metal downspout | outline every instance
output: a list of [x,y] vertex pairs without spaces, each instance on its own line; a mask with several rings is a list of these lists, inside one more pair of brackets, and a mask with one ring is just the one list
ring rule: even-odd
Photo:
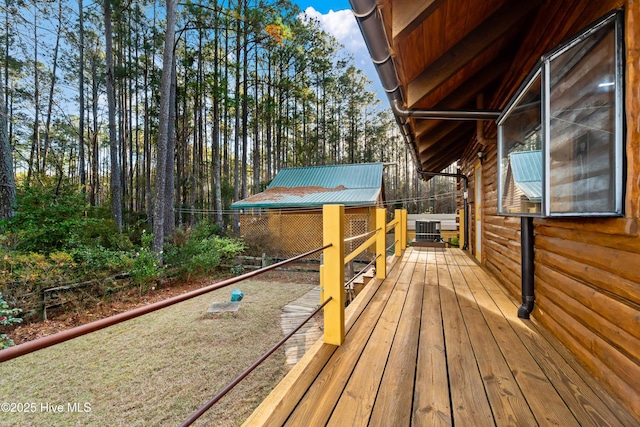
[[524,319],[529,319],[534,306],[534,229],[532,217],[521,217],[521,251],[522,279],[522,304],[518,310],[518,317]]
[[385,91],[399,127],[410,152],[415,166],[419,174],[430,176],[450,176],[464,179],[464,196],[463,213],[465,221],[465,243],[463,249],[467,250],[469,238],[468,203],[468,176],[460,174],[451,174],[439,172],[423,171],[417,156],[417,148],[409,127],[408,119],[475,120],[494,120],[498,118],[500,112],[491,110],[451,110],[419,109],[411,110],[403,108],[404,102],[391,52],[390,46],[384,28],[384,24],[376,0],[350,0],[352,9],[383,87]]

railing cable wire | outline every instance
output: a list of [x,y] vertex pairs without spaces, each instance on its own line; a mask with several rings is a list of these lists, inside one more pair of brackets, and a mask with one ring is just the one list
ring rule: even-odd
[[0,362],[6,361],[87,334],[158,310],[233,284],[285,265],[328,248],[331,244],[322,247],[260,269],[250,272],[164,300],[98,320],[28,342],[0,351]]
[[367,268],[368,268],[374,264],[380,256],[380,254],[379,253],[376,257],[365,266],[363,267],[359,273],[353,276],[350,280],[345,283],[345,287],[349,285],[357,278],[365,273]]
[[383,228],[377,228],[379,229],[372,230],[366,233],[360,234],[362,235],[353,236],[349,238],[344,239],[344,242],[347,243],[355,240],[360,239],[366,238],[376,233]]
[[284,337],[248,368],[244,371],[197,411],[181,424],[181,427],[190,426],[194,422],[230,391],[241,381],[254,370],[299,330],[303,326],[321,310],[328,303],[333,299],[329,297],[312,313],[300,324],[297,327]]

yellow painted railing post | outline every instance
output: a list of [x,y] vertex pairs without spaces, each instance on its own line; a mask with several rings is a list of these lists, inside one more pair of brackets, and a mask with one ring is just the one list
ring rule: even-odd
[[345,334],[344,315],[345,296],[344,281],[344,205],[323,205],[323,245],[332,245],[324,251],[323,286],[325,298],[333,297],[324,309],[324,341],[328,344],[339,345],[343,343]]
[[376,277],[379,279],[386,279],[386,209],[382,208],[376,208],[376,216],[375,227],[379,229],[376,241],[376,254],[377,258],[376,263]]
[[324,294],[324,287],[325,283],[324,278],[324,265],[322,262],[319,268],[320,289],[320,304],[322,304],[323,303],[325,299]]
[[401,230],[402,228],[402,248],[404,251],[407,247],[407,234],[408,212],[405,208],[402,211]]
[[399,221],[394,228],[395,248],[395,256],[400,257],[403,249],[402,244],[402,232],[401,228],[402,214],[402,210],[396,209],[394,213],[394,218]]
[[464,248],[465,246],[465,232],[464,234],[465,226],[465,220],[464,215],[460,214],[460,212],[458,209],[459,219],[459,248]]

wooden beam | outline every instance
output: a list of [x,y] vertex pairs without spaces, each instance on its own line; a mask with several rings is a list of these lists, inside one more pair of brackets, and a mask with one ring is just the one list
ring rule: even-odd
[[393,5],[392,30],[392,37],[395,44],[416,28],[436,10],[440,7],[444,0],[423,0],[417,1],[412,1],[398,2]]
[[475,128],[474,124],[467,123],[467,124],[460,125],[451,132],[433,144],[430,149],[424,150],[420,150],[420,158],[422,162],[424,162],[437,157],[441,157],[451,150],[451,147],[455,144],[459,143],[459,141],[464,139],[468,142]]
[[[459,109],[468,105],[476,99],[477,94],[483,91],[486,87],[494,82],[504,74],[510,65],[511,59],[509,58],[501,57],[479,71],[439,102],[434,108],[446,110],[449,109]],[[415,135],[419,138],[426,132],[433,130],[438,125],[438,121],[432,120],[416,120],[414,127]]]
[[408,108],[414,108],[418,102],[438,88],[458,71],[468,64],[520,23],[520,20],[540,4],[542,0],[530,0],[525,2],[511,1],[496,12],[468,34],[459,42],[447,51],[437,60],[427,68],[416,78],[408,83],[407,90],[407,100]]
[[460,127],[463,123],[455,121],[442,121],[438,126],[433,128],[428,134],[421,137],[417,137],[417,144],[420,155],[421,155],[450,134]]
[[435,161],[431,162],[422,163],[423,167],[423,170],[428,171],[434,171],[439,172],[445,169],[449,166],[454,162],[459,159],[462,153],[462,148],[460,148],[458,152],[453,153],[442,160],[438,162]]
[[430,171],[439,171],[444,169],[460,157],[469,140],[470,134],[463,134],[459,139],[449,142],[446,146],[445,152],[438,156],[429,156],[429,158],[424,159],[420,156],[420,163],[423,167],[423,170]]

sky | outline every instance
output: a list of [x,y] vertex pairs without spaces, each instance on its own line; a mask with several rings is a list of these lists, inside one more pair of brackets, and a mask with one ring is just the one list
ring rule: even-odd
[[376,92],[384,107],[388,106],[387,98],[383,90],[352,11],[348,0],[294,0],[307,15],[318,19],[324,30],[335,37],[354,57],[356,67],[362,69],[372,83],[370,89]]
[[293,0],[294,3],[298,4],[303,11],[309,7],[312,7],[318,12],[325,14],[331,10],[336,11],[346,10],[350,10],[350,5],[348,0]]

